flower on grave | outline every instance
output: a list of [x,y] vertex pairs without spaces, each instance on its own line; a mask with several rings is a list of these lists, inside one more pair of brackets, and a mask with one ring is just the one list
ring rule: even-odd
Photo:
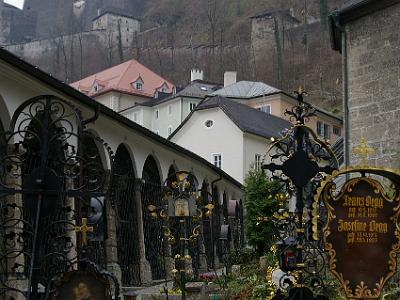
[[210,282],[215,280],[216,279],[216,275],[212,273],[202,273],[204,274],[200,274],[200,276],[199,276],[202,281]]

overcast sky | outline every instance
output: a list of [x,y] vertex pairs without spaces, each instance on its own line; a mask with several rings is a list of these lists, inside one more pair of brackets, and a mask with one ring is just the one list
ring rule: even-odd
[[5,3],[8,3],[17,7],[21,9],[23,8],[23,6],[24,0],[4,0]]

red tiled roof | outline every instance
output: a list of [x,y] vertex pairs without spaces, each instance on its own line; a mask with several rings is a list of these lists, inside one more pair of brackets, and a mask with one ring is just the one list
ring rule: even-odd
[[[165,84],[167,88],[167,93],[172,93],[174,86],[172,83],[149,69],[137,61],[133,59],[121,64],[102,71],[82,79],[71,84],[71,86],[92,97],[102,94],[109,91],[114,91],[153,98],[158,89],[159,89]],[[134,84],[139,78],[143,81],[142,90],[137,90]],[[95,82],[100,86],[96,93],[92,88]]]

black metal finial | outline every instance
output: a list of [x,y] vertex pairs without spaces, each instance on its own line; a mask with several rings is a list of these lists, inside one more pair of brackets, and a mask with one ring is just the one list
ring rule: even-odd
[[300,86],[298,90],[293,93],[297,96],[296,98],[299,103],[293,107],[292,108],[291,110],[286,110],[284,115],[288,115],[290,117],[290,121],[294,122],[297,124],[302,124],[304,125],[306,121],[308,121],[310,117],[315,115],[315,109],[309,104],[305,102],[304,101],[304,96],[305,96],[309,95],[303,90],[301,86]]
[[294,91],[294,93],[296,96],[296,98],[299,103],[303,103],[304,101],[304,96],[307,96],[308,95],[306,91],[305,92],[301,86],[300,85],[298,91]]

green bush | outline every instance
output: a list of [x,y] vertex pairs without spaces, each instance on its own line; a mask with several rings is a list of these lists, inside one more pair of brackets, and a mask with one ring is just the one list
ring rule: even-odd
[[282,186],[276,182],[270,181],[263,172],[250,171],[245,181],[245,199],[244,203],[246,214],[245,227],[249,244],[255,247],[258,255],[262,255],[267,252],[273,243],[273,224],[270,220],[258,222],[257,217],[271,217],[278,208],[278,204],[276,198],[277,194],[282,193]]
[[257,257],[255,250],[251,248],[245,248],[241,249],[232,251],[228,254],[228,262],[230,266],[233,265],[238,265],[247,264],[254,261]]

